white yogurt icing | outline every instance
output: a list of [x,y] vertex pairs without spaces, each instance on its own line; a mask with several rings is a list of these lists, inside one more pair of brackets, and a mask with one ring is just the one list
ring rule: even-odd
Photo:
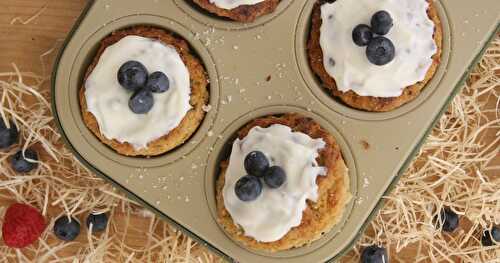
[[[387,97],[395,97],[400,96],[405,88],[425,79],[425,75],[433,62],[432,57],[438,51],[433,37],[435,25],[426,12],[430,4],[425,0],[338,0],[332,3],[326,3],[320,7],[322,20],[320,43],[324,56],[324,66],[329,75],[335,79],[339,90],[345,92],[351,90],[362,96]],[[355,45],[352,39],[352,31],[359,24],[370,24],[371,16],[381,9],[389,12],[394,22],[394,26],[386,36],[394,43],[396,50],[395,59],[387,65],[379,66],[370,63],[366,56],[366,48]]]
[[[100,131],[106,138],[130,143],[136,149],[146,148],[148,143],[165,135],[178,126],[186,114],[191,109],[190,100],[190,79],[189,72],[175,48],[155,40],[137,36],[127,36],[105,50],[96,66],[85,82],[85,93],[88,111],[94,115],[99,125]],[[155,102],[150,112],[146,114],[135,114],[129,108],[128,103],[132,93],[121,87],[117,79],[117,72],[124,63],[131,60],[139,61],[146,67],[149,73],[160,71],[167,75],[170,81],[170,89],[166,92],[153,94]]]
[[[228,167],[225,176],[225,184],[223,190],[224,204],[235,223],[243,228],[245,234],[261,242],[272,242],[280,239],[289,232],[291,228],[300,225],[303,211],[307,208],[306,200],[317,201],[318,197],[318,188],[316,181],[317,175],[326,175],[326,168],[318,166],[316,159],[319,155],[319,150],[325,147],[325,142],[321,139],[313,139],[304,133],[294,132],[287,126],[275,124],[267,128],[254,127],[244,139],[234,141]],[[255,201],[247,202],[240,201],[235,193],[235,183],[246,174],[244,167],[244,159],[251,151],[261,151],[268,157],[271,165],[277,165],[283,168],[287,175],[287,181],[279,189],[270,189],[264,183],[262,193]]]
[[208,0],[210,1],[210,3],[214,4],[218,7],[224,9],[230,10],[238,7],[244,5],[254,5],[264,1],[266,0]]

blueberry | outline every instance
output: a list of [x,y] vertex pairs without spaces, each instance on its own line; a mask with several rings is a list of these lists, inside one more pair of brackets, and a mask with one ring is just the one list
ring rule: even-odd
[[372,39],[368,45],[366,52],[369,61],[374,64],[380,66],[387,64],[393,60],[395,56],[395,47],[392,42],[392,41],[384,37],[377,37]]
[[286,180],[286,172],[281,167],[277,166],[272,166],[265,171],[264,178],[265,183],[271,188],[278,188],[282,185],[283,185]]
[[170,83],[168,77],[162,72],[157,71],[151,74],[148,79],[146,86],[148,89],[155,93],[162,93],[167,91],[170,87]]
[[371,24],[372,30],[375,33],[379,35],[386,35],[390,30],[393,26],[393,20],[390,14],[386,11],[377,11],[373,16],[371,20]]
[[238,180],[235,186],[235,193],[240,200],[245,202],[252,201],[256,200],[258,198],[262,191],[262,184],[259,178],[252,176],[247,175],[243,177]]
[[367,46],[373,37],[373,33],[368,25],[361,24],[357,26],[356,26],[353,31],[352,33],[352,37],[355,44],[359,46]]
[[490,230],[484,230],[481,238],[481,242],[483,246],[491,246],[495,245],[494,240],[497,242],[500,242],[500,226],[495,226]]
[[252,175],[257,177],[261,177],[263,176],[265,171],[269,168],[269,162],[266,156],[262,152],[258,151],[254,151],[249,153],[246,157],[244,161],[244,165],[245,169],[249,175]]
[[500,226],[498,225],[496,226],[494,226],[491,231],[491,235],[493,239],[497,242],[500,242]]
[[100,232],[105,230],[107,226],[108,220],[108,218],[106,214],[104,213],[100,214],[90,214],[87,218],[86,222],[87,228],[91,229],[90,228],[91,223],[92,225],[92,232]]
[[37,152],[31,149],[26,149],[25,153],[24,151],[24,157],[22,150],[17,152],[12,158],[11,161],[11,165],[13,169],[17,172],[22,173],[27,173],[31,171],[36,168],[37,168],[38,164],[38,163],[26,160],[28,159],[36,161],[38,161],[38,157]]
[[137,114],[145,114],[149,112],[153,107],[154,103],[154,99],[153,95],[151,91],[147,89],[138,89],[133,95],[130,99],[129,102],[129,107],[131,111]]
[[494,244],[492,239],[490,230],[484,230],[483,232],[482,230],[481,242],[483,246],[492,246]]
[[131,91],[135,91],[139,89],[144,87],[146,83],[148,78],[148,74],[147,70],[144,65],[139,62],[135,61],[128,61],[120,67],[117,77],[119,82],[122,87],[126,89]]
[[77,220],[73,218],[72,217],[70,222],[67,216],[62,216],[55,221],[53,230],[55,235],[60,239],[66,241],[72,241],[77,238],[77,237],[80,233],[80,224]]
[[363,251],[361,257],[361,262],[364,263],[387,263],[389,262],[386,249],[382,247],[380,247],[376,245],[371,245],[373,246],[366,247]]
[[0,115],[0,149],[3,149],[8,147],[16,143],[18,139],[18,132],[17,128],[14,123],[10,120],[10,128],[7,128],[7,126],[4,122],[3,118]]
[[434,219],[435,223],[438,228],[442,225],[442,230],[446,232],[453,232],[459,225],[459,216],[449,208],[445,208],[440,211],[439,218],[437,215]]

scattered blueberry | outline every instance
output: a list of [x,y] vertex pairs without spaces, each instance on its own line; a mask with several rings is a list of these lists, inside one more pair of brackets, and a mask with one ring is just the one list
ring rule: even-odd
[[104,213],[100,214],[90,214],[87,218],[86,222],[87,228],[91,229],[90,228],[91,223],[92,225],[92,232],[100,232],[105,230],[107,226],[108,220],[108,218],[106,214]]
[[245,202],[252,201],[256,200],[258,198],[262,191],[262,187],[263,187],[261,182],[260,179],[254,176],[253,176],[248,175],[243,177],[238,180],[235,186],[235,193],[240,200]]
[[146,86],[148,89],[155,93],[162,93],[167,91],[170,87],[170,83],[168,77],[162,72],[157,71],[151,74],[148,79]]
[[154,103],[154,99],[153,95],[151,91],[147,89],[138,89],[133,95],[130,99],[129,102],[129,107],[131,111],[137,114],[145,114],[149,112],[153,107]]
[[491,235],[495,241],[500,242],[500,226],[498,225],[496,226],[494,226],[491,231]]
[[16,143],[18,139],[18,131],[15,125],[11,120],[9,124],[11,128],[7,128],[7,126],[4,122],[3,118],[0,115],[0,149],[6,148]]
[[246,172],[250,175],[257,176],[255,177],[260,177],[264,176],[264,172],[269,168],[269,162],[266,156],[262,152],[258,151],[254,151],[249,153],[246,157],[244,161],[244,165]]
[[265,183],[271,188],[278,188],[285,183],[286,179],[286,173],[281,167],[277,166],[272,166],[265,171],[264,178]]
[[126,89],[131,91],[135,91],[139,89],[144,87],[146,83],[148,78],[148,74],[147,70],[144,65],[139,62],[135,61],[128,61],[119,68],[118,75],[118,80],[121,86]]
[[25,153],[24,151],[24,157],[22,150],[18,151],[12,158],[11,161],[11,165],[13,169],[17,172],[22,173],[27,173],[31,171],[36,168],[37,168],[38,164],[36,162],[32,162],[27,160],[28,159],[36,161],[38,160],[38,157],[37,152],[31,149],[26,149]]
[[439,217],[439,219],[437,215],[434,219],[438,228],[442,223],[442,230],[448,232],[453,232],[459,225],[459,216],[453,211],[449,208],[445,208],[440,211]]
[[366,247],[363,251],[361,257],[361,263],[387,263],[389,262],[386,249],[382,247],[380,247],[376,245],[371,245],[373,246]]
[[372,30],[375,33],[379,35],[385,35],[389,32],[393,25],[393,20],[390,14],[386,11],[377,11],[373,16],[371,20],[371,24]]
[[491,246],[495,245],[495,244],[493,240],[500,243],[500,226],[495,226],[490,230],[484,230],[481,238],[481,242],[483,246]]
[[355,44],[359,46],[367,46],[373,37],[373,33],[368,25],[361,24],[357,26],[356,26],[353,31],[352,33],[352,37]]
[[384,37],[377,37],[372,39],[368,45],[366,52],[369,61],[374,64],[380,66],[387,64],[393,60],[395,56],[395,48],[391,40]]
[[80,233],[80,224],[77,220],[73,218],[72,217],[70,222],[67,216],[62,216],[55,221],[53,230],[55,235],[60,239],[66,241],[72,241],[77,238],[77,237]]

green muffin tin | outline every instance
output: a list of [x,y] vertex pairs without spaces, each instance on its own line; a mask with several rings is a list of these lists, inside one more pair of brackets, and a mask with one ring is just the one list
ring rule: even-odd
[[[67,146],[83,164],[97,174],[108,180],[145,206],[201,243],[229,260],[241,262],[322,262],[336,259],[349,250],[383,202],[381,198],[392,188],[411,161],[433,126],[462,85],[464,80],[499,27],[500,6],[497,0],[468,1],[440,0],[435,3],[443,24],[444,40],[442,62],[436,75],[417,99],[392,112],[384,113],[370,113],[349,108],[326,93],[310,69],[307,61],[306,46],[314,1],[298,0],[282,0],[276,11],[251,23],[238,23],[216,17],[196,7],[192,2],[184,0],[91,0],[68,37],[57,61],[53,77],[53,111]],[[233,241],[216,222],[215,185],[220,160],[227,157],[227,150],[236,131],[248,121],[262,116],[287,112],[296,112],[313,118],[334,135],[340,144],[348,168],[353,198],[348,205],[342,221],[330,232],[308,246],[283,252],[271,253],[250,250]],[[100,41],[114,31],[137,25],[151,25],[169,30],[186,39],[205,66],[210,80],[210,102],[211,108],[200,127],[191,139],[173,151],[155,158],[133,158],[120,155],[100,142],[84,125],[79,105],[78,91],[83,85],[84,74],[96,54]]]

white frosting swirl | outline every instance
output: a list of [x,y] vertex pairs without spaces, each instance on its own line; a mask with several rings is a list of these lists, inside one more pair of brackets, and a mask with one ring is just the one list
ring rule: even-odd
[[[88,111],[92,113],[97,120],[101,132],[107,139],[115,139],[122,143],[127,142],[137,149],[146,148],[148,143],[165,135],[178,126],[186,114],[191,109],[190,100],[190,79],[189,72],[175,48],[155,40],[137,36],[127,36],[105,50],[96,66],[85,82],[85,93]],[[166,92],[153,94],[155,102],[150,112],[146,114],[135,114],[129,108],[128,103],[132,93],[121,87],[117,79],[117,72],[124,63],[131,60],[139,61],[146,67],[149,73],[160,71],[167,75],[170,81],[170,89]]]
[[[261,242],[272,242],[280,239],[289,232],[291,228],[300,225],[303,211],[307,208],[306,200],[317,201],[318,195],[318,187],[316,183],[317,175],[326,175],[326,168],[318,166],[316,159],[319,155],[319,150],[325,147],[325,142],[321,139],[313,139],[304,133],[294,132],[287,126],[277,124],[266,128],[254,127],[244,139],[234,141],[228,167],[225,176],[225,184],[223,189],[224,203],[234,222],[243,228],[245,234]],[[240,201],[235,193],[235,183],[246,174],[244,167],[244,159],[251,151],[262,151],[270,161],[271,165],[277,165],[283,168],[287,175],[287,181],[279,189],[271,189],[264,184],[262,193],[255,201],[247,202]]]
[[[320,7],[322,20],[320,42],[324,57],[324,66],[329,75],[335,79],[339,90],[345,92],[351,90],[362,96],[387,97],[395,97],[400,96],[405,88],[425,79],[425,75],[433,62],[432,57],[438,51],[433,37],[435,25],[426,12],[430,4],[425,0],[338,0],[332,3],[326,3]],[[366,56],[366,47],[360,47],[354,44],[352,37],[352,30],[359,24],[370,24],[371,16],[381,9],[389,12],[394,22],[394,26],[386,36],[394,43],[396,50],[395,59],[387,65],[379,66],[370,63]]]
[[210,1],[210,3],[214,4],[218,7],[224,9],[230,10],[238,7],[244,5],[254,5],[264,1],[266,0],[208,0]]

